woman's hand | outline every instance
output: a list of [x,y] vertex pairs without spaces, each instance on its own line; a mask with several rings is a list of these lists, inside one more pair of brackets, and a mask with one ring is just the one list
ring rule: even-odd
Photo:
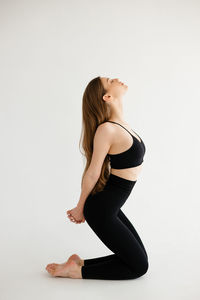
[[76,207],[72,209],[67,211],[68,218],[73,222],[77,224],[79,224],[86,221],[85,220],[83,213],[83,209],[78,206],[76,206]]

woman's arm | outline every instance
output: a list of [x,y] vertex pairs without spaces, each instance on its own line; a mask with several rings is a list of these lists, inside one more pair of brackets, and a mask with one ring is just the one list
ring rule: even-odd
[[87,169],[82,181],[81,192],[80,198],[78,203],[77,206],[72,209],[67,211],[68,218],[73,222],[77,224],[79,224],[86,221],[83,213],[84,207],[85,202],[88,196],[95,185],[98,179],[98,177],[90,174]]
[[99,125],[95,133],[93,143],[93,152],[90,164],[88,170],[87,170],[83,179],[82,185],[82,189],[79,201],[77,205],[79,207],[83,209],[85,201],[97,182],[100,176],[103,163],[112,143],[113,143],[113,135],[114,135],[112,126],[110,126],[110,123],[104,123]]
[[86,170],[86,172],[83,178],[81,189],[81,193],[78,204],[76,205],[81,209],[85,208],[84,207],[85,202],[88,196],[94,187],[97,182],[99,177],[89,174]]
[[93,151],[91,161],[89,166],[83,178],[81,188],[81,194],[77,206],[73,209],[67,211],[68,217],[71,221],[80,223],[84,219],[83,212],[85,202],[90,193],[96,184],[101,174],[101,171],[104,160],[109,150],[112,143],[113,136],[113,130],[109,123],[104,123],[99,125],[95,133],[93,144]]

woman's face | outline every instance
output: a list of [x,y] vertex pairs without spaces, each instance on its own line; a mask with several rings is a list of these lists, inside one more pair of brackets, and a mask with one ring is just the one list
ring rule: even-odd
[[127,90],[128,86],[121,82],[118,78],[114,79],[109,78],[105,77],[100,77],[101,80],[104,87],[107,92],[106,95],[108,95],[108,94],[113,98],[121,98]]

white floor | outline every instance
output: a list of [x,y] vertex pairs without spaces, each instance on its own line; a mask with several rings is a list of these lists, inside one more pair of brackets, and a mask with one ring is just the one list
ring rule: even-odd
[[1,229],[5,229],[2,235],[0,285],[0,300],[7,300],[60,299],[113,299],[162,300],[196,300],[200,299],[199,276],[199,254],[197,249],[193,248],[193,251],[186,247],[182,247],[181,243],[171,244],[166,240],[166,245],[158,240],[158,245],[153,244],[148,246],[149,262],[149,271],[143,276],[134,280],[117,281],[113,280],[96,280],[76,279],[53,277],[45,270],[46,265],[51,262],[63,262],[68,258],[70,254],[79,253],[74,251],[79,243],[82,243],[81,230],[88,234],[88,240],[94,239],[93,249],[85,244],[81,253],[86,255],[81,258],[88,258],[90,253],[94,253],[96,248],[97,256],[110,254],[101,243],[95,237],[91,230],[89,230],[85,224],[82,225],[68,224],[67,227],[73,228],[74,240],[70,243],[64,235],[56,236],[57,228],[50,228],[48,233],[44,227],[35,225],[35,229],[27,220],[26,225],[22,228],[19,221],[8,227],[5,222]]
[[135,280],[118,281],[90,280],[63,278],[54,278],[50,276],[44,270],[42,262],[34,262],[27,264],[23,264],[23,257],[18,265],[15,262],[15,257],[13,257],[8,264],[8,267],[4,268],[0,278],[1,284],[1,294],[0,299],[4,300],[41,299],[72,299],[140,299],[140,300],[147,299],[168,299],[187,299],[198,300],[200,296],[200,292],[198,286],[199,280],[199,276],[198,272],[191,274],[186,274],[187,270],[183,267],[179,272],[175,272],[172,266],[172,262],[163,264],[162,259],[158,259],[154,258],[151,264],[151,268],[147,274]]

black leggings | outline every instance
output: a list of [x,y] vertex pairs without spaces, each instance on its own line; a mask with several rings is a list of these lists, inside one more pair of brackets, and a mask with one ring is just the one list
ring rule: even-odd
[[138,234],[132,224],[125,215],[120,208],[123,206],[130,194],[137,180],[133,181],[125,179],[110,173],[109,178],[103,190],[93,195],[89,194],[85,202],[83,213],[86,221],[91,228],[101,240],[114,254],[106,256],[89,259],[84,259],[84,265],[81,269],[83,279],[108,279],[112,280],[125,279],[135,279],[145,274],[148,269],[148,257],[144,246]]

